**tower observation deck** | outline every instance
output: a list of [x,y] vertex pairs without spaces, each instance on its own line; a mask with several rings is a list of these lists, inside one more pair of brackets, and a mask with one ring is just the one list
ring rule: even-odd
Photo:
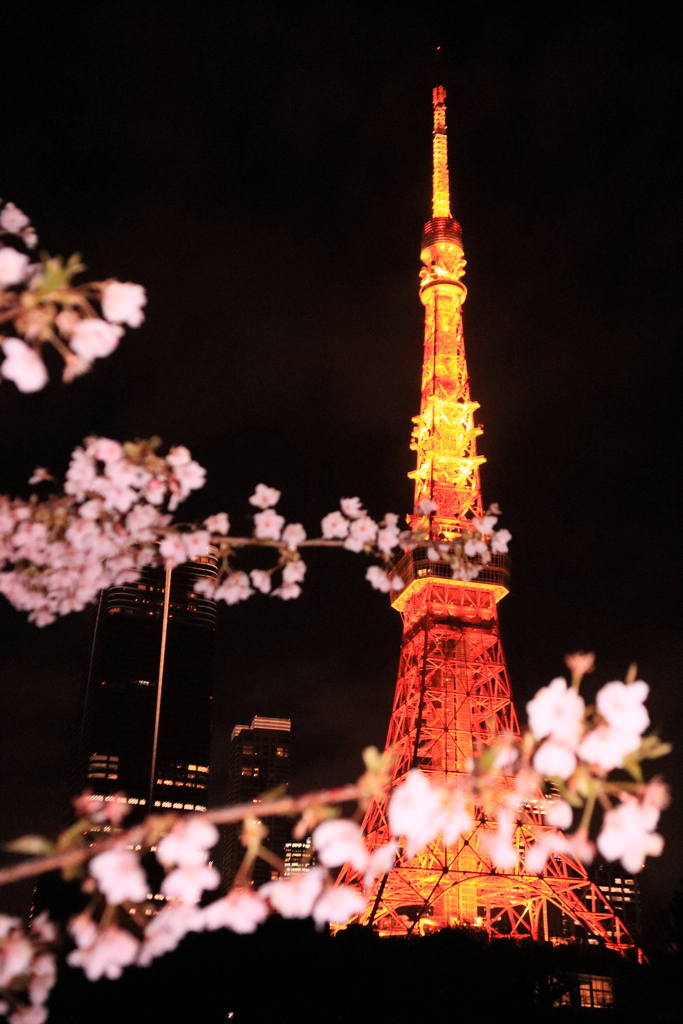
[[[507,556],[496,555],[474,581],[453,580],[449,565],[429,561],[428,545],[404,554],[395,567],[406,585],[391,601],[403,618],[403,636],[396,689],[385,749],[392,754],[392,779],[384,797],[370,802],[362,826],[369,850],[385,844],[390,836],[386,813],[389,791],[417,767],[435,783],[455,782],[469,771],[470,762],[504,735],[520,736],[498,625],[497,603],[509,592]],[[563,940],[583,936],[623,950],[634,943],[600,889],[588,879],[584,866],[570,854],[553,856],[542,875],[531,874],[524,866],[524,853],[546,828],[539,804],[533,800],[516,826],[514,842],[521,856],[514,870],[497,870],[486,849],[498,826],[495,818],[471,807],[474,827],[451,846],[439,837],[411,858],[400,845],[393,868],[372,886],[368,909],[358,920],[385,935],[423,934],[453,925],[485,928],[490,936]],[[479,473],[484,458],[477,453],[477,439],[483,429],[474,422],[478,403],[471,400],[462,321],[465,262],[461,228],[450,211],[445,88],[433,89],[433,177],[432,216],[423,229],[419,296],[426,309],[420,411],[413,421],[412,447],[416,453],[413,527],[423,527],[432,539],[451,539],[483,511]],[[432,515],[421,516],[417,509],[426,498],[437,505]],[[338,882],[360,881],[348,864]]]

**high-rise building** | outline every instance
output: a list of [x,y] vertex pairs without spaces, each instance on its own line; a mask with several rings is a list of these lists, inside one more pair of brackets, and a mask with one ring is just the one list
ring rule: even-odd
[[[250,726],[236,724],[231,735],[228,770],[228,800],[229,804],[251,802],[257,805],[263,793],[280,788],[285,792],[290,782],[290,764],[291,720],[255,716]],[[243,860],[245,849],[240,840],[241,825],[221,826],[221,839],[219,859],[224,888],[232,884]],[[287,819],[280,817],[261,819],[269,831],[263,844],[280,859],[285,859],[285,844],[291,839],[291,824]],[[255,888],[272,878],[274,870],[272,866],[259,858],[254,867],[252,879]]]
[[[499,632],[497,604],[508,592],[509,573],[506,555],[496,555],[474,580],[454,579],[449,565],[430,559],[429,542],[401,556],[394,569],[406,586],[391,599],[403,620],[403,640],[393,707],[386,744],[393,761],[391,787],[401,783],[411,769],[419,768],[432,782],[454,782],[468,774],[470,762],[503,735],[520,736]],[[486,929],[489,935],[548,939],[577,933],[622,949],[633,942],[603,892],[588,877],[582,864],[570,854],[554,854],[540,877],[525,869],[524,853],[546,829],[538,801],[532,799],[517,822],[513,841],[521,856],[513,870],[497,869],[488,850],[497,829],[496,817],[473,808],[474,827],[450,846],[439,837],[413,857],[400,847],[393,868],[373,885],[368,910],[359,919],[385,935],[422,934],[448,926],[468,924]],[[425,224],[421,247],[420,298],[426,309],[420,414],[415,419],[412,448],[416,451],[414,528],[422,527],[430,540],[452,540],[483,512],[476,438],[482,431],[473,417],[479,404],[471,400],[461,312],[467,292],[462,280],[465,264],[461,228],[450,212],[445,93],[441,86],[433,91],[433,217]],[[386,795],[369,805],[362,827],[369,850],[382,845],[389,839]],[[418,514],[418,507],[425,499],[434,504],[434,515]],[[339,882],[357,880],[357,873],[346,865]],[[500,785],[513,785],[502,776]]]
[[108,799],[124,799],[115,795],[123,792],[132,810],[127,821],[132,823],[146,813],[164,810],[203,811],[207,808],[210,768],[211,708],[216,610],[215,603],[195,591],[197,579],[216,576],[216,560],[208,554],[171,570],[146,568],[136,583],[114,587],[101,594],[94,615],[93,632],[68,795],[72,796],[87,787]]

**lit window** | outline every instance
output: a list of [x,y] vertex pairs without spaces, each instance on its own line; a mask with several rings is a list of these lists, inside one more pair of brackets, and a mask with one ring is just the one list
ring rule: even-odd
[[188,771],[192,771],[193,772],[197,770],[197,766],[192,764],[189,764],[188,767]]
[[209,772],[209,767],[207,766],[197,766],[197,770],[198,772],[207,773]]
[[244,744],[242,748],[242,753],[245,755],[254,755],[254,748],[252,744]]
[[282,746],[276,748],[276,755],[279,757],[288,757],[288,748]]
[[241,770],[241,775],[244,776],[252,776],[253,774],[253,768],[249,766],[243,766]]

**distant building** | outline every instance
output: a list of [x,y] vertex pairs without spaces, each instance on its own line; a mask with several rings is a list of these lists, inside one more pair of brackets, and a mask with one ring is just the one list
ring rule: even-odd
[[640,885],[636,876],[626,871],[619,862],[608,862],[599,857],[589,870],[589,875],[610,902],[619,917],[630,931],[636,938],[640,935],[642,928],[642,911]]
[[[112,588],[101,594],[96,610],[84,690],[80,705],[75,754],[69,782],[69,797],[87,788],[108,799],[122,792],[131,806],[130,823],[152,811],[170,810],[203,811],[207,808],[210,767],[211,710],[216,610],[215,603],[195,591],[197,579],[216,576],[216,561],[208,555],[167,572],[162,568],[146,568],[137,582]],[[170,595],[166,602],[166,584],[170,577]]]
[[[250,725],[236,725],[232,731],[228,770],[228,803],[258,802],[264,793],[280,787],[287,790],[290,779],[290,760],[291,720],[256,716]],[[240,840],[241,825],[230,825],[222,828],[220,864],[224,888],[232,884],[242,862],[245,850]],[[291,838],[291,823],[287,818],[262,818],[270,833],[263,844],[284,861],[286,844]],[[255,865],[252,877],[255,888],[277,876],[277,871],[260,858]]]
[[304,841],[291,841],[285,843],[284,866],[284,877],[288,878],[305,873],[313,866],[313,850],[311,837],[307,837]]

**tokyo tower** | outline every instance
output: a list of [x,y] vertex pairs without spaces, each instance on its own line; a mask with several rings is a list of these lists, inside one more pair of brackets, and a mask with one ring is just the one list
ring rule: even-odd
[[[409,771],[417,767],[435,783],[454,782],[468,771],[469,762],[504,734],[520,736],[498,627],[497,604],[508,592],[507,556],[497,555],[470,583],[452,579],[449,565],[430,560],[426,545],[404,554],[395,567],[406,587],[392,599],[404,622],[398,677],[386,745],[394,760],[390,788],[402,782]],[[385,935],[423,934],[449,926],[464,925],[485,928],[490,936],[541,939],[583,937],[623,950],[634,945],[631,937],[581,863],[571,855],[553,855],[540,877],[524,869],[524,853],[547,827],[535,800],[516,827],[514,841],[521,856],[514,870],[497,870],[487,852],[487,840],[498,825],[481,811],[474,811],[474,827],[450,847],[440,837],[410,859],[400,845],[393,868],[373,885],[368,908],[358,920]],[[412,528],[423,527],[433,539],[449,540],[459,533],[469,518],[483,513],[476,438],[483,431],[475,425],[476,402],[471,401],[462,325],[464,254],[460,225],[450,215],[445,92],[443,86],[433,90],[433,216],[425,225],[421,248],[420,297],[426,309],[420,414],[414,420],[412,448],[416,451],[415,507],[428,498],[437,506],[433,516],[412,516]],[[362,826],[367,847],[372,851],[390,838],[386,817],[387,795],[369,805]],[[339,883],[359,880],[348,864],[340,874]]]

